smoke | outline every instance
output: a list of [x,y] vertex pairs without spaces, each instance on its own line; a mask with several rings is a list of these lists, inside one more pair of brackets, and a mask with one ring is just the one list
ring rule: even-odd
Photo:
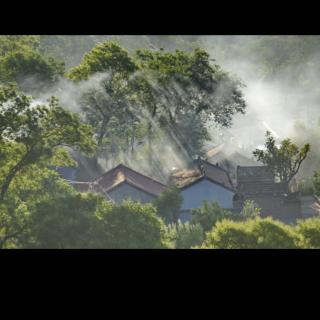
[[[320,169],[320,158],[318,152],[320,145],[319,114],[320,92],[318,88],[319,78],[319,65],[320,51],[314,50],[309,52],[303,48],[296,48],[295,52],[286,52],[288,59],[284,61],[285,66],[275,70],[269,77],[265,77],[265,56],[258,50],[242,50],[253,38],[260,40],[265,36],[210,36],[202,38],[201,42],[204,47],[222,68],[240,77],[245,85],[243,89],[244,95],[247,105],[246,115],[235,115],[232,127],[223,131],[223,135],[231,137],[230,143],[242,148],[244,154],[252,157],[252,151],[257,148],[261,148],[265,141],[265,131],[270,131],[279,143],[282,139],[289,138],[300,146],[306,143],[311,143],[311,152],[300,170],[300,177],[310,178],[314,171]],[[273,53],[272,59],[278,60],[277,50],[272,51],[271,37],[269,51]],[[297,59],[294,64],[290,59],[296,58],[300,51],[304,52],[303,59]],[[313,40],[320,44],[320,36]],[[307,36],[305,41],[310,40]]]
[[[250,43],[256,39],[260,40],[264,36],[202,36],[190,38],[186,36],[175,37],[171,36],[117,36],[116,40],[131,51],[140,47],[166,48],[171,50],[178,49],[190,50],[197,46],[204,48],[210,53],[212,59],[224,69],[240,78],[245,85],[243,91],[247,106],[245,114],[236,114],[232,120],[231,128],[214,127],[212,121],[207,124],[212,141],[207,146],[208,148],[223,142],[232,145],[243,154],[250,158],[254,149],[263,145],[265,141],[265,134],[267,130],[273,133],[278,142],[288,137],[300,144],[307,142],[311,144],[311,157],[301,169],[307,175],[320,167],[320,160],[317,156],[318,148],[320,148],[318,127],[320,92],[317,88],[319,80],[319,63],[320,53],[314,51],[296,63],[291,63],[281,71],[276,70],[272,76],[266,77],[264,61],[265,57],[259,50],[253,49]],[[157,164],[151,168],[146,156],[147,142],[136,146],[134,155],[122,151],[114,162],[100,161],[106,170],[121,161],[139,172],[156,175],[160,178],[165,179],[155,167],[161,168],[167,174],[174,167],[182,167],[186,165],[186,156],[181,145],[178,151],[176,146],[179,141],[172,141],[165,136],[154,120],[149,118],[157,138],[153,140],[153,162]],[[34,95],[38,101],[43,103],[52,96],[56,96],[59,100],[61,105],[71,111],[82,113],[79,102],[83,93],[92,88],[97,88],[106,74],[102,73],[95,75],[88,80],[76,83],[63,78],[54,85]],[[88,37],[88,44],[82,44],[82,47],[72,48],[68,60],[73,61],[73,55],[77,56],[77,63],[80,57],[79,51],[89,50],[94,44],[107,38],[92,39]],[[24,84],[35,89],[39,84],[37,79],[28,78]],[[179,93],[179,98],[183,101],[187,97],[176,83],[171,89]],[[278,60],[276,49],[272,58]],[[168,103],[168,99],[164,99],[163,103]],[[78,46],[78,39],[73,45]]]

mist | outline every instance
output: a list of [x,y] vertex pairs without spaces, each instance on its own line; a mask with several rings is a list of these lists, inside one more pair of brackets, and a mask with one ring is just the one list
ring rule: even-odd
[[[314,66],[320,57],[316,50],[293,66],[289,66],[282,71],[276,71],[272,77],[266,77],[263,62],[265,58],[260,51],[250,48],[250,41],[262,39],[263,36],[168,36],[82,36],[83,41],[87,41],[86,50],[90,50],[96,43],[111,39],[116,40],[130,51],[144,47],[156,49],[161,47],[167,50],[181,49],[190,51],[196,47],[201,47],[208,51],[216,64],[220,65],[223,69],[240,78],[244,85],[243,92],[247,106],[245,114],[236,114],[233,118],[232,124],[230,128],[217,127],[209,130],[212,141],[207,143],[208,148],[217,145],[223,141],[239,149],[243,155],[252,158],[252,150],[263,147],[266,131],[270,131],[278,142],[288,137],[300,144],[308,142],[312,145],[310,158],[302,168],[302,173],[311,174],[320,164],[315,154],[319,145],[318,138],[313,131],[319,127],[319,111],[320,93],[316,86],[319,80],[319,74]],[[122,152],[114,161],[100,161],[105,171],[120,162],[124,163],[141,172],[156,176],[164,181],[172,168],[185,166],[187,161],[181,149],[177,151],[175,144],[162,134],[160,128],[152,121],[153,129],[159,137],[153,142],[154,154],[154,162],[163,167],[165,175],[150,168],[147,159],[139,157],[139,151],[147,146],[137,147],[134,157]],[[44,102],[51,96],[55,96],[59,99],[60,104],[71,111],[81,113],[79,103],[82,93],[91,88],[96,87],[107,74],[95,74],[87,81],[82,81],[76,84],[64,78],[49,89],[35,96],[37,101]],[[71,66],[80,62],[83,49],[77,50],[77,42],[73,41],[74,46],[68,57],[67,65]],[[29,87],[32,82],[37,86],[37,79],[25,79]],[[209,127],[215,125],[208,122]],[[246,45],[250,49],[243,49]]]

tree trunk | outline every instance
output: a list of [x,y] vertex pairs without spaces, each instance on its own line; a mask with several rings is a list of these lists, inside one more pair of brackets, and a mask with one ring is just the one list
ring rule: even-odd
[[8,190],[12,181],[18,172],[24,167],[25,163],[26,160],[30,153],[31,152],[27,152],[15,166],[10,170],[8,175],[7,175],[1,188],[0,197],[0,201],[3,201],[6,193],[7,193]]

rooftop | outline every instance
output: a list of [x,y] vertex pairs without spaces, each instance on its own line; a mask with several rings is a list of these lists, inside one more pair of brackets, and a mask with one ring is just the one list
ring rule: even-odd
[[93,183],[98,185],[104,192],[108,192],[118,186],[124,182],[126,182],[129,184],[150,194],[157,196],[166,189],[165,185],[136,171],[133,170],[121,164],[116,167],[108,171],[98,178],[93,181]]
[[172,177],[176,185],[181,188],[184,188],[192,184],[201,179],[206,178],[211,181],[220,185],[228,189],[234,189],[231,180],[227,171],[220,167],[203,160],[201,162],[203,169],[202,173],[198,168],[178,170],[173,173]]

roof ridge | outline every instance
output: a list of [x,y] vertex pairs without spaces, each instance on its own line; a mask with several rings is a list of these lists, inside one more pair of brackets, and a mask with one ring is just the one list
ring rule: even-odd
[[222,171],[223,171],[228,174],[230,174],[228,173],[230,172],[225,169],[210,162],[206,160],[202,159],[201,158],[202,161],[216,168],[221,170]]
[[[168,186],[156,180],[141,173],[120,163],[115,167],[107,171],[99,177],[94,180],[98,182],[103,177],[107,174],[121,167],[135,173],[140,175],[150,180],[163,186],[163,187],[167,187]],[[125,179],[123,180],[127,180],[127,177],[125,173],[124,172]]]

